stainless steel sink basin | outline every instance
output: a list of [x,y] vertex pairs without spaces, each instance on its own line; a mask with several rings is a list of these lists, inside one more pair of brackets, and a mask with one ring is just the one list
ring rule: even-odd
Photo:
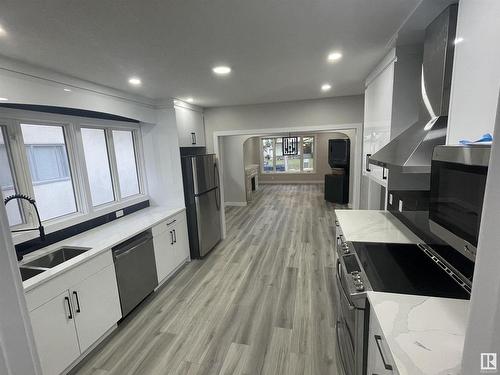
[[44,269],[34,269],[30,268],[20,267],[20,271],[22,279],[22,281],[25,281],[45,271]]
[[63,247],[32,261],[26,263],[22,266],[28,268],[33,267],[49,269],[54,267],[83,253],[91,249],[89,248]]

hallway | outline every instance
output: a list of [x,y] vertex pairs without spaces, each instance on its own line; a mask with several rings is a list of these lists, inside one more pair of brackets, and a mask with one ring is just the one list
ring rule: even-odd
[[278,375],[309,374],[313,375],[336,374],[335,329],[333,291],[335,274],[333,244],[334,206],[323,199],[322,185],[262,185],[249,206],[226,208],[227,237],[206,259],[193,261],[185,267],[165,286],[123,322],[119,327],[74,373],[79,375],[172,374],[206,375],[213,374]]

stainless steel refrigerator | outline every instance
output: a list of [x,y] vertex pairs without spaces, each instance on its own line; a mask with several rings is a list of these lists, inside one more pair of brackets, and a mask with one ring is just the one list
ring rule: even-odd
[[221,239],[221,231],[220,212],[221,208],[220,181],[218,167],[215,154],[204,154],[200,155],[185,156],[181,158],[185,199],[186,208],[191,258],[201,258],[211,251]]

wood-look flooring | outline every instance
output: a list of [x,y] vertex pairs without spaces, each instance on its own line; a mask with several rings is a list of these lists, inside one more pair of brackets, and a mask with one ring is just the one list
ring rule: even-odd
[[94,351],[74,373],[80,375],[170,374],[197,375],[254,375],[305,374],[318,375],[337,374],[335,344],[334,293],[334,258],[333,247],[334,205],[324,201],[321,185],[262,185],[252,203],[246,207],[233,207],[226,209],[227,237],[206,259],[193,261],[128,317],[108,339]]

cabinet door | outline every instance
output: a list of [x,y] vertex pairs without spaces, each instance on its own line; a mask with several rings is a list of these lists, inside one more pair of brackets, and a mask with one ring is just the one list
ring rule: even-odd
[[[176,268],[175,260],[174,243],[173,245],[174,237],[173,228],[168,227],[159,233],[154,235],[153,240],[155,255],[156,265],[159,284]],[[164,223],[159,225],[167,226]]]
[[201,112],[195,111],[187,108],[179,107],[175,107],[176,120],[179,139],[179,145],[182,147],[205,146],[205,137],[203,115]]
[[72,308],[69,292],[65,292],[30,312],[34,338],[41,363],[42,370],[44,375],[58,375],[80,356],[80,352],[75,325],[75,314]]
[[186,221],[181,221],[176,224],[174,230],[174,238],[175,244],[174,242],[175,263],[177,267],[188,258],[190,254],[189,245],[189,241]]
[[372,165],[367,165],[367,156],[375,153],[390,141],[390,135],[392,115],[393,92],[394,78],[394,63],[391,63],[368,85],[365,91],[364,123],[363,138],[363,174],[369,175],[384,184],[383,173],[383,168]]
[[75,321],[77,329],[80,346],[82,353],[86,350],[114,325],[122,317],[114,265],[110,265],[102,270],[76,285],[70,291],[75,313]]

